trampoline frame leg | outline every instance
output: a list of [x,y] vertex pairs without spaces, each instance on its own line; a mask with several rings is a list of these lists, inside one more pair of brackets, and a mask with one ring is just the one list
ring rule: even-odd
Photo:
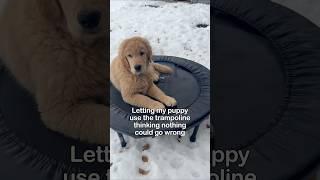
[[123,148],[126,147],[127,143],[124,138],[123,134],[118,132],[117,133],[121,143],[121,147]]
[[192,134],[190,138],[190,142],[196,142],[196,138],[200,125],[196,125],[198,126],[195,126]]

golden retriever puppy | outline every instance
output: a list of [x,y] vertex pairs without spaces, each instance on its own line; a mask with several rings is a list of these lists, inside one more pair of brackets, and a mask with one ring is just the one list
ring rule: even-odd
[[152,50],[150,45],[148,41],[140,37],[134,37],[124,41],[120,46],[119,50],[118,55],[113,61],[111,65],[111,75],[110,77],[111,81],[117,90],[118,89],[121,93],[122,97],[125,102],[134,106],[142,107],[152,109],[164,109],[165,105],[171,107],[176,105],[177,103],[175,99],[167,95],[153,83],[159,79],[159,73],[171,73],[172,69],[167,66],[155,63],[152,60]]
[[106,23],[107,1],[103,0],[7,0],[4,10],[0,16],[0,55],[4,64],[23,87],[33,94],[36,100],[41,117],[45,125],[51,129],[73,138],[92,143],[104,144],[108,143],[109,137],[108,119],[109,115],[106,99],[108,94],[107,81],[109,74],[107,70],[109,65],[106,55],[107,40],[106,39],[107,27]]

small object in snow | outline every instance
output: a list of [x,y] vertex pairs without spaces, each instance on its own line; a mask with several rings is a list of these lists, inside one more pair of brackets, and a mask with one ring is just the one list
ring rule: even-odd
[[146,175],[150,172],[143,169],[139,168],[139,173],[142,175]]
[[149,145],[148,143],[144,145],[142,149],[142,151],[149,150],[150,148],[150,143]]
[[205,125],[207,126],[205,127],[210,128],[210,125],[208,124]]
[[159,8],[161,6],[155,5],[144,5],[147,7],[155,8]]
[[204,24],[200,23],[201,24],[197,24],[196,27],[199,28],[205,28],[209,26],[208,24]]
[[146,163],[148,162],[148,157],[144,155],[142,157],[142,161]]

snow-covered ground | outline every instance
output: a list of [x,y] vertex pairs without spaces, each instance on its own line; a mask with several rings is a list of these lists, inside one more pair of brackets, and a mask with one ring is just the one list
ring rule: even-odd
[[[177,56],[192,60],[210,68],[210,5],[199,4],[179,3],[171,3],[159,1],[127,0],[123,1],[117,0],[111,0],[111,15],[110,19],[111,25],[110,44],[111,60],[116,56],[117,49],[122,40],[134,36],[143,36],[149,40],[153,48],[154,54]],[[176,136],[165,136],[154,138],[150,138],[134,139],[130,137],[125,137],[128,143],[127,148],[121,149],[117,134],[111,130],[111,164],[110,173],[111,179],[128,180],[144,179],[147,180],[165,179],[170,180],[210,180],[210,129],[206,127],[209,123],[209,117],[201,126],[199,130],[197,142],[195,144],[189,142],[191,130],[179,143]],[[139,168],[150,172],[145,175],[139,174]],[[151,145],[149,149],[143,151],[143,147],[147,144]],[[200,28],[196,26],[200,24],[207,24],[209,26]],[[148,157],[148,162],[144,163],[141,157]]]

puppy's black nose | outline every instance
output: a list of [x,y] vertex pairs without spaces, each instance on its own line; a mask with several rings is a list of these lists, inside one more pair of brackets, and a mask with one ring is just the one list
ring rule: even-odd
[[134,67],[136,71],[140,71],[141,69],[141,65],[135,65]]
[[101,19],[101,12],[99,11],[81,11],[78,15],[78,21],[79,23],[84,29],[91,30],[98,27],[99,24]]

